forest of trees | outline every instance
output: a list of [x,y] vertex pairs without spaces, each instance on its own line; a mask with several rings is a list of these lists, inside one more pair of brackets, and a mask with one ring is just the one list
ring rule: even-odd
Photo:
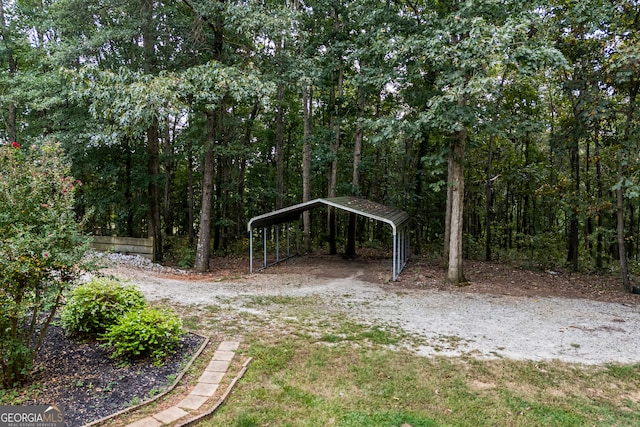
[[[207,270],[212,253],[226,253],[247,245],[246,223],[252,216],[319,197],[353,195],[409,211],[412,250],[446,256],[449,282],[465,281],[461,259],[520,260],[541,268],[565,267],[585,271],[609,270],[621,275],[622,286],[630,288],[629,277],[637,268],[640,254],[639,119],[637,99],[640,88],[640,0],[617,0],[247,0],[0,0],[0,137],[4,144],[19,143],[25,150],[48,141],[59,141],[72,165],[72,175],[83,183],[76,192],[76,213],[91,234],[156,237],[157,254],[170,254],[180,238],[192,252],[190,262],[198,270]],[[317,245],[334,243],[326,215],[304,226]],[[344,240],[349,220],[340,217],[333,230]]]

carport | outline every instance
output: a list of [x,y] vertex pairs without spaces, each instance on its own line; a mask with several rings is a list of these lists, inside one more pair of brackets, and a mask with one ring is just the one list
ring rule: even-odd
[[[286,227],[286,240],[287,252],[285,256],[281,256],[279,249],[280,245],[279,225],[299,221],[303,212],[323,207],[332,207],[385,223],[391,227],[392,237],[392,277],[395,282],[408,261],[409,252],[409,241],[407,230],[409,215],[404,211],[367,200],[353,197],[337,197],[335,198],[320,198],[267,213],[254,217],[248,222],[248,229],[250,240],[250,271],[253,272],[253,234],[255,229],[262,229],[263,241],[263,269],[287,259],[291,257],[291,245],[290,228]],[[275,262],[268,264],[267,259],[267,245],[268,227],[275,227]]]

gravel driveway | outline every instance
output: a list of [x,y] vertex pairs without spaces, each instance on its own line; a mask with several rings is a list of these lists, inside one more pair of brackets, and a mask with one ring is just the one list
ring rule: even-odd
[[113,273],[132,279],[150,300],[167,299],[175,303],[187,305],[219,305],[232,304],[234,308],[277,319],[282,313],[267,304],[257,306],[249,303],[257,297],[314,297],[318,302],[317,316],[343,315],[358,322],[397,327],[416,338],[420,345],[414,347],[419,354],[426,355],[434,354],[455,356],[469,354],[481,358],[501,357],[524,360],[559,360],[567,362],[588,364],[617,363],[640,363],[640,310],[637,306],[580,299],[542,298],[466,293],[454,293],[440,290],[418,289],[395,290],[392,286],[373,283],[363,280],[363,270],[357,271],[350,277],[337,278],[308,276],[297,274],[271,274],[267,271],[226,281],[184,279],[137,270],[118,270]]

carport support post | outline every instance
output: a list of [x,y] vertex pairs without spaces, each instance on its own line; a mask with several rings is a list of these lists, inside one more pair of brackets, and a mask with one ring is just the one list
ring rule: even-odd
[[399,230],[398,235],[397,246],[398,244],[397,251],[398,260],[397,263],[397,268],[396,281],[399,276],[399,272],[401,271],[403,266],[402,263],[402,245],[403,237],[402,230]]
[[279,235],[280,229],[279,225],[275,225],[275,229],[276,239],[275,243],[276,247],[276,262],[278,262],[280,261],[279,254]]
[[263,268],[267,268],[267,227],[263,227]]
[[286,231],[287,249],[287,258],[291,256],[290,245],[290,225],[287,225]]
[[392,237],[393,245],[392,254],[393,262],[392,273],[393,281],[396,281],[397,277],[397,267],[398,263],[397,256],[397,249],[398,245],[397,240],[398,239],[397,232],[395,227],[392,228],[393,232],[393,239]]
[[406,265],[408,257],[408,253],[409,249],[408,242],[406,227],[402,227],[399,232],[398,249],[398,275],[403,270]]
[[253,273],[253,229],[251,228],[249,229],[250,239],[250,273]]

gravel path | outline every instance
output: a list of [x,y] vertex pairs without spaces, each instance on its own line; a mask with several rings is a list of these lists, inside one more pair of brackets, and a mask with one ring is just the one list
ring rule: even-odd
[[334,314],[344,314],[359,322],[397,326],[423,343],[416,350],[422,355],[434,354],[455,356],[468,354],[483,358],[500,357],[523,360],[559,360],[567,362],[589,364],[640,362],[640,309],[636,306],[579,299],[521,297],[415,289],[394,290],[392,285],[379,285],[362,280],[363,272],[359,271],[349,278],[306,277],[294,274],[271,274],[264,272],[229,281],[180,280],[139,272],[126,274],[152,300],[167,299],[178,304],[197,305],[218,305],[233,304],[235,309],[249,311],[267,316],[279,316],[280,312],[272,311],[269,304],[258,306],[249,303],[251,298],[276,296],[295,297],[315,296],[322,304],[318,308],[318,316],[327,316],[327,306]]

